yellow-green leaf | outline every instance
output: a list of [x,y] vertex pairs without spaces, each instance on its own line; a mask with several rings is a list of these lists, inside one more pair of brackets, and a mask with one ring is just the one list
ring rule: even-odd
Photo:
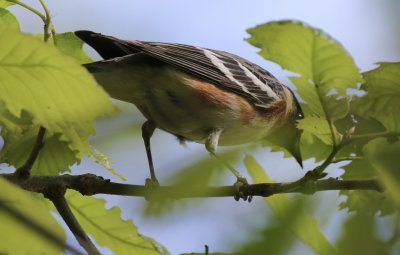
[[9,6],[15,4],[6,0],[0,0],[0,8],[5,8]]
[[115,254],[122,255],[140,254],[143,255],[154,255],[165,254],[165,251],[155,241],[142,236],[138,231],[136,227],[131,220],[123,220],[121,217],[121,209],[117,207],[106,209],[105,204],[105,200],[92,197],[85,197],[74,191],[68,191],[66,197],[70,207],[85,231],[93,237],[99,245],[109,247]]
[[10,114],[20,119],[25,111],[31,118],[33,125],[44,126],[50,134],[55,133],[61,133],[60,139],[67,142],[72,150],[77,151],[77,154],[88,153],[88,136],[94,133],[94,120],[100,116],[114,111],[108,96],[95,82],[91,76],[75,61],[51,46],[47,45],[36,38],[10,29],[0,30],[0,88],[0,102]]
[[[216,158],[208,155],[200,159],[191,163],[191,164],[180,169],[165,182],[166,183],[184,190],[190,190],[194,192],[203,190],[209,184],[210,180],[216,177],[225,176],[222,174],[230,174],[229,170],[226,167],[223,162],[220,161]],[[164,199],[166,200],[151,202],[146,204],[145,211],[146,215],[155,215],[163,213],[175,208],[174,206],[177,205],[181,206],[187,204],[188,200],[184,199],[180,200]],[[226,150],[217,154],[225,161],[232,164],[238,161],[244,149],[243,147],[237,147],[235,148]]]
[[[30,254],[34,255],[49,254],[59,254],[63,252],[63,248],[59,247],[36,231],[15,218],[15,214],[11,214],[0,206],[0,254]],[[1,189],[0,196],[0,204],[5,204],[20,213],[27,219],[35,224],[40,226],[45,229],[54,236],[61,240],[65,240],[66,236],[63,229],[53,216],[45,203],[36,196],[22,190],[0,177],[0,185]]]
[[18,21],[14,15],[12,13],[5,9],[1,8],[1,1],[0,3],[0,30],[7,28],[18,30],[20,29],[20,27]]
[[[31,173],[38,175],[56,175],[60,173],[70,171],[69,167],[73,165],[77,160],[75,156],[75,152],[69,149],[68,143],[59,140],[59,135],[46,136],[44,140],[44,145],[39,154],[37,159],[32,167]],[[3,138],[5,142],[0,154],[0,162],[5,162],[17,168],[23,165],[28,157],[35,143],[38,131],[38,128],[34,129],[30,129],[22,134],[20,135],[10,132],[2,132]]]
[[56,44],[57,49],[61,51],[63,53],[73,58],[79,62],[77,63],[82,63],[80,64],[91,62],[92,60],[83,50],[83,42],[75,36],[75,34],[71,32],[67,32],[65,33],[57,34],[55,40],[56,38],[57,46]]
[[385,193],[392,201],[396,205],[398,210],[400,211],[400,199],[399,195],[400,189],[400,173],[399,169],[400,161],[400,142],[388,143],[387,138],[379,138],[371,141],[364,147],[363,151],[365,155],[375,170],[378,177],[381,182],[385,188]]
[[313,135],[320,139],[320,140],[326,144],[331,145],[332,143],[332,138],[330,129],[328,124],[326,120],[316,116],[307,116],[303,119],[298,121],[298,123],[297,127],[303,130],[309,134],[302,134],[305,135]]
[[309,80],[320,90],[324,96],[334,88],[339,95],[345,96],[347,88],[356,88],[356,84],[360,81],[360,74],[351,57],[338,42],[322,31],[300,22],[290,21],[278,21],[263,24],[247,30],[251,37],[247,39],[249,43],[261,49],[259,54],[267,59],[277,63],[283,68],[292,71],[301,75],[304,79]]
[[124,181],[126,181],[126,179],[124,176],[120,174],[111,166],[112,162],[112,158],[109,156],[98,150],[92,146],[89,147],[90,158],[92,158],[95,162],[103,167],[107,170],[112,174],[116,176],[120,179]]
[[362,212],[352,215],[345,221],[343,226],[342,235],[337,243],[338,253],[336,254],[373,255],[377,255],[390,254],[388,250],[388,245],[376,235],[377,228],[376,225],[377,225],[373,214],[369,214]]
[[400,62],[394,63],[383,62],[375,69],[367,72],[363,74],[365,80],[365,84],[363,84],[362,89],[366,90],[368,93],[356,101],[353,108],[359,114],[368,118],[373,118],[380,121],[388,130],[395,131],[400,131]]

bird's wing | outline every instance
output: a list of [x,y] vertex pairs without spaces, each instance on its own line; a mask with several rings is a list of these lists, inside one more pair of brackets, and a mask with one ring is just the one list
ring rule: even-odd
[[77,31],[76,35],[95,49],[103,58],[108,59],[136,53],[144,53],[163,62],[176,67],[187,73],[208,81],[222,88],[243,96],[255,105],[261,107],[268,107],[269,103],[282,99],[283,95],[283,84],[278,81],[272,74],[255,64],[248,61],[236,55],[221,51],[187,45],[170,43],[161,43],[137,41],[128,41],[115,38],[88,31]]

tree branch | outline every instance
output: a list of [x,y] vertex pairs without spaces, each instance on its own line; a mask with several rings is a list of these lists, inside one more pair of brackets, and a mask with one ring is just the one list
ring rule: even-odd
[[80,244],[89,255],[101,255],[101,254],[82,228],[70,209],[64,196],[59,196],[61,197],[56,197],[50,198],[60,214],[64,220],[68,227],[74,235],[79,244]]
[[[27,179],[22,179],[18,178],[13,174],[2,174],[1,176],[26,190],[34,192],[46,194],[51,186],[52,189],[59,187],[66,189],[72,189],[77,191],[84,195],[105,194],[142,197],[147,196],[159,198],[171,198],[175,199],[209,197],[232,197],[238,192],[233,186],[205,187],[201,189],[188,189],[187,186],[163,186],[152,188],[148,188],[142,185],[123,184],[119,183],[111,182],[93,174],[49,176],[32,176]],[[245,195],[267,197],[275,194],[288,193],[298,193],[311,194],[319,191],[336,190],[374,190],[382,193],[383,188],[377,180],[340,180],[331,178],[322,180],[313,181],[305,180],[304,177],[299,180],[294,182],[272,183],[263,183],[244,186],[242,190]]]
[[16,170],[16,174],[20,177],[26,177],[30,175],[30,171],[38,156],[40,151],[42,148],[44,144],[44,142],[43,142],[46,130],[44,127],[40,127],[36,139],[35,143],[32,149],[28,158],[24,164]]
[[71,231],[74,235],[76,239],[83,249],[90,255],[101,255],[101,254],[93,243],[84,231],[72,212],[64,196],[66,191],[67,187],[63,185],[60,186],[58,182],[53,182],[43,189],[41,193],[43,193],[45,197],[51,200],[59,213]]

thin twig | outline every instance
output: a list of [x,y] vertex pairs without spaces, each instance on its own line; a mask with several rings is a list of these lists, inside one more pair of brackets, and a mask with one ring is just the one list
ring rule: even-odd
[[50,12],[49,10],[45,4],[43,0],[39,0],[40,3],[42,7],[45,12],[47,18],[48,20],[50,16]]
[[343,146],[347,145],[356,141],[363,140],[371,140],[376,138],[385,137],[398,137],[400,136],[400,132],[390,132],[386,131],[384,132],[371,133],[365,134],[355,135],[343,141],[342,144]]
[[72,212],[64,196],[50,196],[48,197],[53,203],[61,216],[71,231],[74,235],[76,239],[83,249],[90,255],[99,255],[101,254],[82,228]]
[[75,254],[81,255],[82,253],[73,247],[72,247],[64,242],[66,241],[56,236],[50,231],[39,224],[26,217],[26,216],[17,210],[10,206],[5,202],[4,201],[0,201],[0,211],[2,211],[9,215],[12,219],[13,218],[28,228],[32,230],[45,239],[59,247],[63,250],[67,250]]
[[30,171],[38,156],[40,151],[44,145],[44,138],[46,130],[44,127],[40,127],[37,135],[36,140],[28,158],[22,166],[16,169],[16,174],[21,177],[27,177],[30,175]]
[[400,132],[379,132],[377,133],[373,133],[358,135],[353,135],[349,137],[344,137],[339,144],[333,146],[331,153],[329,155],[322,164],[306,174],[302,179],[304,180],[302,181],[312,180],[316,180],[321,178],[325,176],[322,172],[332,163],[336,163],[335,161],[335,157],[340,150],[346,146],[354,142],[361,140],[370,140],[381,137],[387,137],[400,136]]

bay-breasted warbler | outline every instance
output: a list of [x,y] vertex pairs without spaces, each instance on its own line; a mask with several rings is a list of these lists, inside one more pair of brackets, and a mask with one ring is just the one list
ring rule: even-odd
[[[142,128],[142,133],[146,148],[152,181],[156,181],[150,147],[150,139],[156,127],[176,136],[182,142],[187,140],[202,143],[211,154],[216,155],[217,145],[234,145],[257,141],[265,138],[285,148],[293,155],[300,165],[302,164],[299,143],[301,133],[296,127],[296,121],[304,117],[299,104],[292,91],[278,80],[269,72],[259,66],[233,54],[222,51],[181,44],[122,40],[90,31],[76,31],[76,35],[96,50],[105,60],[84,65],[97,81],[113,98],[133,103],[147,119]],[[231,169],[238,178],[242,178],[235,170]]]

